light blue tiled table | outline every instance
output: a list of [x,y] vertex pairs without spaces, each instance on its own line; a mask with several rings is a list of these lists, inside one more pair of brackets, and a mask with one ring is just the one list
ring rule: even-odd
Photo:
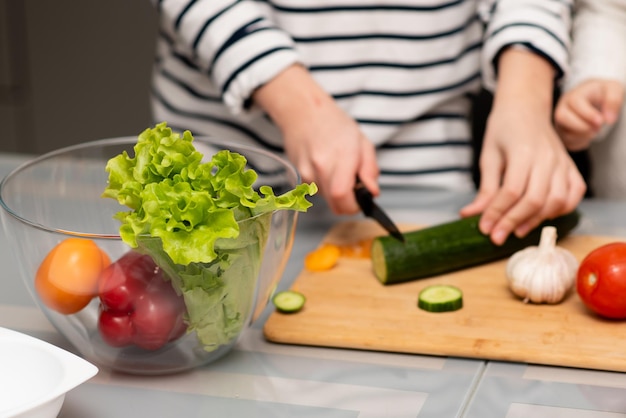
[[[101,370],[97,376],[68,393],[60,418],[186,417],[279,417],[439,418],[456,417],[489,418],[545,417],[604,418],[626,417],[626,374],[475,360],[283,345],[265,342],[261,328],[272,308],[268,307],[260,319],[247,330],[232,353],[215,363],[192,372],[160,377],[132,376]],[[33,335],[67,349],[73,350],[37,309],[19,278],[9,250],[11,244],[3,234],[0,240],[0,325]],[[386,190],[379,200],[397,221],[427,224],[454,219],[458,209],[472,197],[435,191]],[[330,215],[322,201],[316,200],[314,207],[300,217],[291,258],[279,287],[287,288],[299,271],[304,255],[316,246],[328,229],[338,218]],[[626,202],[589,202],[582,203],[583,220],[579,228],[580,232],[626,236]],[[25,159],[21,156],[0,154],[0,178]]]

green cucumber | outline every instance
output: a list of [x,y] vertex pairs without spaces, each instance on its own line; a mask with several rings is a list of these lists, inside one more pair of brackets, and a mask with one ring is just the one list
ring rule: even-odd
[[429,277],[505,258],[530,245],[538,245],[541,231],[544,226],[551,225],[557,227],[557,237],[563,238],[578,225],[580,213],[576,210],[570,213],[544,222],[530,232],[523,238],[518,238],[512,234],[502,246],[495,245],[488,236],[480,232],[478,227],[479,215],[474,216],[402,234],[406,237],[404,243],[391,236],[381,236],[374,239],[371,248],[371,255],[374,273],[378,280],[385,285]]
[[419,308],[429,312],[448,312],[457,310],[462,308],[463,304],[463,298],[462,291],[455,286],[447,285],[431,285],[421,290],[418,296],[418,306]]
[[285,313],[294,313],[300,311],[303,307],[305,303],[306,299],[304,295],[296,291],[290,290],[285,291],[281,291],[274,295],[272,301],[278,311]]

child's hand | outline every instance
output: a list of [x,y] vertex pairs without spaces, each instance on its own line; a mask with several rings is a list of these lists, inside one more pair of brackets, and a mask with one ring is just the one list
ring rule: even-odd
[[479,225],[481,232],[489,235],[495,244],[501,245],[511,233],[521,238],[546,219],[550,219],[572,211],[583,197],[586,190],[585,182],[552,125],[552,86],[554,73],[550,64],[530,52],[508,49],[501,55],[499,83],[495,93],[493,107],[488,119],[480,161],[481,180],[478,193],[473,202],[461,209],[461,216],[467,216],[482,213]]
[[480,159],[481,180],[479,191],[474,201],[461,210],[461,215],[467,216],[483,212],[479,225],[481,231],[490,235],[494,244],[502,244],[511,232],[521,238],[543,221],[572,211],[578,204],[584,195],[586,188],[583,178],[553,128],[548,117],[537,115],[532,109],[517,107],[512,103],[508,106],[496,107],[490,116]]
[[316,183],[332,211],[338,214],[353,214],[359,210],[353,190],[355,185],[357,174],[373,195],[378,195],[380,191],[378,183],[379,170],[376,159],[375,147],[363,133],[355,120],[336,104],[333,98],[318,85],[303,67],[296,65],[288,68],[264,86],[258,89],[253,99],[265,110],[281,130],[286,154],[302,176],[303,181]]
[[620,82],[612,80],[592,79],[583,82],[571,90],[563,94],[558,103],[554,115],[557,131],[567,149],[574,151],[586,149],[590,143],[598,134],[604,125],[611,125],[616,122],[623,102],[624,88]]
[[330,98],[320,100],[320,106],[313,110],[305,112],[292,111],[289,123],[283,125],[281,130],[283,134],[285,150],[289,158],[297,167],[304,181],[316,183],[332,211],[337,214],[353,214],[359,210],[355,198],[354,189],[357,173],[366,186],[374,195],[378,195],[379,191],[377,180],[379,174],[374,145],[369,140],[361,131],[356,121],[345,112]]

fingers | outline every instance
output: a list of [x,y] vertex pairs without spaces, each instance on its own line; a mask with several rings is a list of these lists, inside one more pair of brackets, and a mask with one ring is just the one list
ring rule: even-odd
[[324,182],[325,190],[325,196],[332,211],[337,214],[352,214],[358,212],[359,208],[354,195],[354,188],[356,176],[356,166],[338,165],[333,172],[326,172],[329,177],[325,178]]
[[[542,222],[570,212],[575,209],[584,196],[586,189],[586,185],[580,173],[573,162],[569,159],[553,166],[553,170],[537,169],[532,172],[526,185],[519,179],[506,178],[500,191],[492,203],[485,211],[481,220],[481,231],[489,234],[495,244],[500,245],[505,242],[508,236],[513,232],[519,237],[523,237]],[[496,220],[491,229],[483,230],[483,226],[488,227],[495,218]]]
[[547,186],[545,189],[539,188],[534,184],[529,184],[529,193],[533,195],[529,200],[534,203],[529,205],[525,208],[521,208],[516,215],[522,220],[515,226],[514,232],[516,236],[523,237],[534,228],[546,219],[551,219],[563,213],[570,193],[569,180],[566,170],[560,170],[560,173],[554,173],[549,183],[544,181]]
[[624,87],[619,81],[611,80],[590,79],[584,82],[562,96],[554,113],[554,119],[560,137],[568,150],[577,151],[587,148],[592,140],[596,137],[604,124],[612,125],[617,121],[623,103],[624,93]]
[[465,217],[475,215],[483,212],[500,188],[501,179],[504,168],[504,162],[499,152],[490,147],[485,147],[482,152],[480,162],[480,168],[481,176],[479,190],[475,199],[469,204],[460,210],[460,216]]
[[624,90],[620,83],[611,83],[605,87],[604,93],[605,93],[603,104],[601,108],[604,119],[606,123],[612,125],[617,121],[623,102]]
[[589,148],[590,144],[594,138],[598,135],[599,131],[594,129],[590,129],[582,131],[575,131],[566,129],[562,127],[556,129],[563,143],[567,150],[572,151],[581,151]]
[[378,179],[380,172],[377,160],[375,146],[364,137],[363,138],[363,143],[361,155],[361,163],[359,167],[358,173],[361,180],[369,191],[375,196],[380,195],[380,189]]
[[533,214],[516,228],[514,234],[520,238],[525,236],[533,229],[539,226],[545,220],[554,218],[572,212],[583,198],[585,194],[587,187],[585,182],[577,168],[574,167],[569,169],[566,178],[560,177],[554,177],[546,204],[538,213]]
[[361,176],[367,187],[376,195],[380,192],[377,180],[378,170],[374,146],[362,133],[357,122],[334,102],[331,97],[314,89],[313,96],[323,98],[313,106],[306,106],[285,119],[280,126],[286,154],[296,167],[304,181],[317,183],[319,194],[324,197],[330,209],[337,214],[353,214],[359,210],[353,191],[357,173]]
[[580,95],[575,95],[577,96],[570,97],[569,108],[576,113],[579,118],[587,124],[597,129],[601,127],[604,121],[604,118],[601,111],[594,104],[602,99],[590,95],[589,97]]
[[567,149],[574,151],[585,149],[588,147],[590,142],[597,134],[602,125],[603,116],[601,112],[586,101],[579,103],[577,107],[566,101],[559,103],[555,112],[555,122],[562,140]]
[[[510,162],[504,177],[502,186],[484,212],[479,223],[479,227],[482,232],[491,236],[493,242],[498,245],[502,244],[513,230],[528,217],[527,213],[536,211],[540,204],[537,196],[545,193],[546,186],[528,177],[527,173],[531,173],[531,161],[527,159]],[[534,192],[529,195],[528,190],[532,190]]]
[[587,185],[584,179],[579,170],[576,168],[569,171],[569,192],[564,206],[561,212],[556,216],[569,213],[576,209],[581,201],[584,197],[587,191]]
[[313,161],[315,177],[319,183],[319,189],[333,212],[337,214],[354,214],[360,210],[355,198],[354,189],[357,173],[369,191],[376,197],[380,192],[378,181],[379,169],[377,164],[375,147],[367,138],[361,135],[359,141],[359,146],[356,153],[348,155],[335,154],[332,159],[328,158],[321,160]]
[[558,125],[566,130],[577,133],[584,133],[596,130],[601,126],[601,121],[599,125],[592,120],[597,117],[602,118],[602,115],[600,111],[596,109],[593,110],[594,115],[589,114],[584,117],[575,108],[566,105],[558,106],[555,112],[555,120]]

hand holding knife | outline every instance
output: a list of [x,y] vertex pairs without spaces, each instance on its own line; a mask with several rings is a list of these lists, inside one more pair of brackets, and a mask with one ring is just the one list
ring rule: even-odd
[[405,241],[404,237],[392,220],[388,216],[374,201],[372,194],[361,181],[357,175],[354,191],[357,202],[362,211],[365,215],[374,219],[392,236],[402,242]]

